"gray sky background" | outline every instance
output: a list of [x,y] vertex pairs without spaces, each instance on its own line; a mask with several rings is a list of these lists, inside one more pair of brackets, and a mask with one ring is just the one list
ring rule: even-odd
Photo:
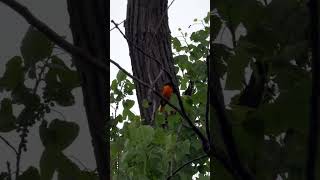
[[[0,76],[3,74],[7,60],[16,55],[20,55],[20,44],[28,25],[25,20],[12,10],[0,2],[0,21],[2,25],[0,29]],[[64,151],[67,156],[74,156],[90,169],[95,169],[95,163],[90,140],[86,119],[85,112],[83,107],[81,90],[78,88],[73,91],[76,98],[76,104],[71,107],[55,107],[55,109],[63,113],[67,120],[74,121],[80,125],[80,132],[79,136],[74,143]],[[53,1],[47,0],[25,0],[20,2],[27,6],[34,15],[44,22],[61,35],[67,36],[67,40],[71,42],[72,40],[69,27],[69,19],[66,7],[66,0],[57,0]],[[196,25],[189,29],[188,26],[193,23],[193,19],[198,18],[203,18],[209,10],[209,0],[175,0],[169,11],[169,22],[171,31],[173,36],[179,35],[178,28],[189,32],[197,29]],[[22,160],[21,169],[22,171],[31,165],[38,166],[40,158],[43,148],[39,137],[38,130],[39,122],[30,131],[28,138],[28,151],[22,155]],[[110,55],[112,59],[116,61],[131,73],[131,70],[128,47],[124,39],[116,29],[110,32],[111,39],[110,42]],[[127,0],[111,0],[110,5],[111,9],[110,18],[118,22],[120,22],[125,19],[126,11],[126,6]],[[15,168],[15,154],[0,140],[0,172],[6,169],[6,161],[11,161],[13,172]],[[7,138],[16,148],[19,142],[18,134],[14,132],[9,133],[0,133],[3,137]],[[53,112],[48,115],[48,119],[62,118],[58,113]],[[117,71],[116,66],[111,66],[111,80],[115,78]],[[66,60],[66,64],[70,64],[69,56],[64,56]],[[0,96],[0,100],[8,94],[2,93]],[[22,107],[16,107],[17,111]],[[77,161],[73,161],[81,167]],[[135,112],[138,112],[136,107]]]

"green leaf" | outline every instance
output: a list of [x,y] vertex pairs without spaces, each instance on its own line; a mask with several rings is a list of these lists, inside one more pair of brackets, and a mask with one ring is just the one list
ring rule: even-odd
[[63,154],[61,152],[60,157],[60,159],[58,169],[57,168],[58,174],[58,180],[66,180],[75,179],[79,179],[80,173],[80,168],[68,158]]
[[188,69],[191,67],[191,63],[188,59],[188,56],[186,55],[177,55],[179,56],[175,56],[174,59],[175,63],[179,65],[179,68],[183,69],[181,70]]
[[176,155],[178,160],[182,160],[185,155],[190,154],[190,144],[191,144],[189,140],[186,140],[182,141],[181,143],[181,141],[177,143]]
[[126,79],[126,75],[123,71],[119,70],[116,77],[118,82],[120,82]]
[[[96,173],[88,171],[81,171],[80,174],[79,180],[97,180],[99,179]],[[115,180],[117,179],[116,177]]]
[[209,33],[207,31],[203,30],[198,30],[200,31],[193,32],[190,37],[191,40],[195,42],[201,42],[201,43],[205,41],[207,41],[205,40],[209,37]]
[[306,80],[299,83],[296,87],[292,87],[289,91],[282,93],[275,103],[262,105],[256,113],[252,114],[254,118],[260,119],[264,122],[265,128],[265,134],[278,134],[285,131],[290,128],[297,130],[301,132],[307,132],[308,122],[305,120],[309,118],[309,100],[311,92],[311,80]]
[[243,86],[244,79],[245,67],[248,66],[250,59],[251,59],[249,55],[247,54],[246,49],[247,44],[241,44],[240,46],[236,48],[235,53],[235,55],[230,58],[227,62],[228,66],[227,67],[228,71],[226,83],[225,88],[229,90],[238,90],[242,88]]
[[45,149],[41,156],[40,161],[40,172],[41,180],[51,180],[56,169],[57,169],[59,160],[60,158],[59,154],[57,151],[50,149]]
[[34,94],[32,89],[31,88],[27,88],[24,84],[19,84],[11,93],[12,98],[12,102],[16,104],[22,104],[31,109],[35,109],[39,107],[40,103],[40,98],[38,94]]
[[208,12],[206,17],[204,18],[204,22],[207,23],[209,23],[210,19],[210,12]]
[[122,104],[125,109],[129,109],[132,108],[135,103],[135,101],[133,100],[127,99],[129,100],[124,100],[122,103]]
[[263,151],[260,151],[260,152],[256,158],[257,160],[256,166],[257,168],[257,179],[261,179],[265,180],[272,179],[272,177],[274,177],[279,173],[277,172],[282,172],[286,171],[286,169],[282,167],[284,163],[283,158],[284,157],[281,152],[281,148],[279,144],[274,140],[265,140],[263,144]]
[[137,128],[133,128],[133,127],[129,129],[129,134],[130,140],[135,142],[144,147],[145,147],[152,142],[153,137],[155,132],[154,133],[154,129],[150,126],[148,125],[144,125]]
[[116,123],[121,122],[119,123],[123,122],[123,117],[120,113],[115,119]]
[[46,121],[43,121],[39,128],[40,136],[42,143],[46,148],[52,149],[56,149],[57,151],[61,151],[68,147],[75,139],[78,135],[79,131],[79,127],[76,123],[72,122],[63,121],[58,119],[54,119],[50,124],[48,128],[47,125]]
[[16,127],[15,122],[16,124],[16,118],[13,114],[12,109],[12,103],[10,99],[6,98],[5,98],[1,101],[0,116],[0,132],[9,132],[15,129]]
[[129,95],[133,95],[133,91],[135,88],[134,84],[130,81],[127,79],[126,80],[124,86],[124,93]]
[[155,118],[155,120],[157,127],[161,127],[165,122],[165,118],[164,114],[160,113],[156,113]]
[[219,15],[222,19],[226,20],[226,23],[235,28],[239,25],[240,22],[248,22],[248,24],[255,24],[258,20],[259,18],[262,19],[262,15],[263,9],[264,8],[260,2],[259,1],[249,0],[244,0],[240,1],[234,0],[219,0],[215,2],[215,7],[217,8]]
[[[170,115],[168,118],[168,125],[169,129],[175,131],[179,127],[181,123],[181,119],[179,118],[181,118],[179,114],[173,114],[175,115]],[[166,111],[169,112],[171,112],[171,110]]]
[[21,57],[17,56],[16,56],[12,58],[6,63],[6,68],[5,72],[3,76],[0,80],[0,90],[5,89],[8,91],[8,90],[12,90],[18,86],[19,84],[23,84],[24,80],[24,74],[23,70],[22,61]]
[[[165,153],[164,149],[159,147],[155,146],[148,152],[147,168],[148,172],[148,176],[159,177],[163,177],[166,175],[168,166],[167,156]],[[156,162],[158,163],[155,163]]]
[[118,86],[118,82],[117,79],[114,79],[111,84],[111,90],[115,91],[116,90]]
[[286,133],[285,137],[283,141],[284,148],[283,152],[284,162],[286,166],[291,170],[289,171],[295,175],[293,176],[297,176],[300,174],[296,174],[299,172],[294,173],[295,170],[304,170],[304,163],[306,160],[307,150],[306,145],[307,147],[307,135],[298,131],[291,129],[289,129]]
[[199,178],[196,179],[198,180],[210,180],[210,176],[206,176],[201,174],[200,173]]
[[53,48],[53,43],[47,39],[47,37],[43,34],[34,28],[35,27],[30,26],[24,37],[22,41],[21,48],[20,46],[21,53],[25,61],[25,64],[28,70],[31,66],[35,66],[36,62],[48,57],[51,55]]
[[158,145],[165,145],[166,143],[166,131],[165,133],[164,129],[160,128],[156,128],[155,131],[153,142],[154,143]]
[[73,70],[66,66],[63,60],[56,56],[53,56],[51,59],[52,64],[49,64],[50,68],[55,70],[59,79],[59,82],[67,89],[72,89],[80,86],[80,82],[77,71]]
[[29,168],[20,175],[19,176],[17,179],[20,180],[40,180],[40,175],[37,168],[36,168],[32,166],[29,167]]
[[69,106],[74,104],[75,102],[74,96],[71,92],[73,89],[80,86],[80,81],[79,81],[77,72],[71,70],[66,66],[62,60],[55,56],[52,59],[52,63],[50,64],[50,68],[48,72],[46,73],[45,77],[46,85],[44,89],[44,93],[45,97],[57,102],[57,104],[61,105],[62,106]]
[[180,51],[182,50],[180,40],[179,42],[178,38],[174,37],[172,39],[172,44],[174,49],[179,52]]

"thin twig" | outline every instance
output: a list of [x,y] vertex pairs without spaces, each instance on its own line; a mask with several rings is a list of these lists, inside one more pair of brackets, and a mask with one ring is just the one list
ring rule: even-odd
[[5,143],[6,144],[15,152],[16,155],[18,153],[14,146],[11,145],[9,141],[4,138],[4,137],[0,135],[0,139],[2,139]]
[[[169,76],[171,81],[174,86],[174,92],[176,93],[181,111],[179,110],[180,111],[182,116],[189,124],[200,138],[204,147],[204,150],[207,151],[208,149],[208,142],[204,135],[202,133],[192,122],[185,111],[181,96],[179,92],[178,87],[177,88],[174,82],[173,84],[173,78],[171,75],[171,73],[166,70],[163,66],[161,62],[157,59],[144,52],[141,48],[138,47],[133,44],[133,48],[134,47],[144,55],[149,58],[154,60],[159,63],[161,70],[162,70]],[[118,30],[127,41],[128,43],[132,43],[134,42],[130,42],[128,38],[126,36],[120,29],[117,24],[112,19],[111,22],[115,25]],[[148,84],[144,82],[143,86]],[[121,66],[116,66],[119,67]],[[158,91],[157,93],[159,94]],[[110,61],[112,61],[111,59]],[[138,82],[140,82],[141,80]]]
[[11,171],[10,162],[8,161],[5,163],[7,164],[8,176],[8,180],[12,180]]
[[179,113],[188,123],[192,128],[195,133],[197,134],[201,141],[204,147],[204,150],[207,154],[208,152],[208,142],[207,140],[200,130],[193,124],[191,120],[186,113],[184,108],[183,107],[182,100],[180,95],[179,92],[176,92],[178,98],[180,109],[171,103],[163,96],[157,91],[152,88],[152,86],[143,81],[136,77],[132,75],[124,69],[117,63],[114,61],[110,59],[110,62],[116,66],[126,74],[130,77],[138,82],[143,85],[149,88],[159,97],[163,100],[171,107]]
[[157,81],[159,80],[163,73],[163,71],[162,69],[156,78],[151,84],[152,89],[147,90],[149,95],[151,92],[151,90],[155,88],[154,87]]
[[179,33],[181,33],[184,40],[187,46],[187,48],[189,51],[190,54],[191,50],[187,41],[186,38],[182,32]]
[[210,49],[210,54],[207,58],[207,61],[210,61],[209,64],[210,65],[209,70],[210,70],[209,75],[208,85],[210,92],[210,104],[215,108],[218,122],[221,130],[221,134],[228,154],[233,167],[236,169],[242,180],[253,180],[254,178],[250,171],[249,170],[245,168],[240,159],[235,141],[233,135],[232,127],[227,116],[223,97],[223,91],[220,83],[219,76],[216,71],[216,61],[212,58],[213,54],[213,52],[212,54],[213,49]]
[[206,154],[204,155],[203,155],[199,157],[189,161],[181,166],[177,169],[168,177],[167,176],[167,180],[169,180],[182,169],[186,166],[194,162],[204,158],[209,156]]
[[167,7],[166,11],[163,12],[163,15],[162,15],[157,27],[155,29],[155,33],[157,33],[160,28],[160,27],[162,23],[163,19],[167,13],[167,12],[171,6],[174,2],[176,0],[172,0],[168,7]]
[[83,165],[84,170],[89,170],[79,159],[71,155],[69,157],[73,159],[78,162],[82,167]]
[[120,69],[122,71],[131,78],[136,81],[140,83],[140,84],[145,86],[151,89],[152,89],[153,93],[154,93],[162,99],[171,107],[177,111],[177,112],[182,114],[181,110],[177,107],[171,103],[163,96],[157,91],[152,88],[152,86],[136,77],[132,75],[118,64],[114,60],[110,59],[110,62]]
[[[124,19],[123,21],[117,24],[118,25],[120,25],[124,22],[126,21]],[[116,26],[112,28],[111,27],[110,32],[115,29],[116,29]]]
[[62,37],[59,35],[44,23],[35,17],[26,7],[14,0],[0,0],[0,2],[2,2],[11,8],[16,12],[22,16],[28,23],[36,28],[41,32],[47,36],[50,40],[68,52],[73,55],[78,56],[82,58],[86,61],[95,65],[99,68],[104,71],[108,71],[109,66],[106,61],[99,59],[93,57],[84,51],[84,50],[73,45],[67,41]]
[[66,116],[65,118],[64,114],[59,111],[55,109],[51,108],[51,110],[59,114],[63,119],[64,120],[66,121]]
[[[207,143],[207,141],[200,131],[198,129],[192,122],[187,115],[183,114],[186,112],[183,112],[177,107],[171,103],[157,91],[156,90],[152,90],[153,92],[154,93],[163,100],[171,107],[179,113],[182,117],[182,118],[186,120],[188,124],[200,139],[204,145],[204,143]],[[226,156],[224,155],[223,151],[217,148],[215,149],[211,149],[210,152],[205,152],[208,154],[212,153],[215,158],[229,171],[233,174],[236,174],[236,171],[234,170]],[[110,58],[110,62],[116,66],[121,70],[127,75],[141,84],[149,88],[153,88],[151,86],[138,78],[132,75],[127,71],[123,68],[117,63],[111,59]]]
[[16,166],[15,179],[17,180],[19,176],[20,166],[21,157],[23,145],[23,141],[25,140],[24,136],[22,136],[19,144],[18,151],[16,158]]

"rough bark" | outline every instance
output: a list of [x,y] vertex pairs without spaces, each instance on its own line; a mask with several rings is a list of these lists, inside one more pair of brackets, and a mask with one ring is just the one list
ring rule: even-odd
[[[92,140],[97,167],[98,172],[101,180],[105,180],[110,179],[109,139],[107,139],[109,131],[107,131],[108,102],[107,94],[109,86],[109,78],[106,77],[108,72],[97,69],[94,65],[85,61],[81,60],[81,57],[74,56],[73,59],[80,76],[85,108],[87,116],[89,128]],[[109,42],[106,27],[107,29],[107,1],[101,0],[90,1],[84,0],[68,0],[68,10],[70,17],[70,25],[73,37],[74,45],[87,51],[92,56],[100,60],[107,58],[108,54],[108,44]]]
[[[156,82],[154,87],[160,91],[162,85],[170,81],[170,76],[173,77],[173,83],[177,86],[176,74],[175,76],[173,59],[171,47],[171,38],[168,23],[167,5],[169,1],[165,0],[128,0],[127,9],[127,17],[125,23],[125,33],[128,39],[129,49],[131,60],[133,75],[146,82],[152,84],[155,80],[161,71],[161,66],[169,73],[163,72]],[[143,118],[145,124],[153,124],[153,117],[158,108],[161,100],[153,94],[151,92],[147,87],[143,86],[136,82],[135,82],[137,97],[139,105],[141,117]],[[144,99],[149,101],[149,108],[143,108],[142,103]],[[169,77],[168,73],[171,74]]]

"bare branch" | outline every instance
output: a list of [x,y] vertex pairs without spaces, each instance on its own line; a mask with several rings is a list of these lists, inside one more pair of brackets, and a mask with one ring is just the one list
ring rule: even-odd
[[31,25],[35,27],[41,32],[47,36],[50,40],[71,54],[75,56],[78,56],[91,63],[95,65],[99,68],[104,71],[108,71],[108,66],[107,61],[100,60],[93,57],[80,48],[77,47],[65,40],[49,27],[34,16],[26,7],[14,0],[0,0],[0,2],[2,2],[11,8],[19,14]]
[[184,164],[173,172],[167,179],[168,180],[169,180],[182,169],[186,166],[198,160],[202,159],[206,157],[208,157],[208,155],[206,154],[204,155],[203,155],[199,157],[189,161],[188,162]]
[[89,170],[79,159],[74,156],[70,155],[69,157],[73,159],[79,163],[84,169],[85,170]]
[[6,164],[7,164],[8,176],[8,180],[12,180],[11,171],[11,169],[9,161],[7,161]]
[[[117,63],[114,61],[110,59],[110,62],[116,66],[126,74],[133,79],[140,83],[140,84],[145,86],[149,88],[159,97],[163,100],[171,107],[179,113],[188,123],[196,134],[197,134],[201,141],[204,147],[205,152],[208,153],[208,142],[207,140],[200,130],[193,124],[191,120],[186,113],[184,108],[182,108],[180,109],[171,103],[163,96],[157,91],[152,88],[152,86],[136,77],[132,75],[124,69]],[[180,107],[183,107],[182,101],[180,95],[178,95],[178,99]]]
[[[124,69],[117,63],[111,59],[110,58],[110,62],[116,66],[127,75],[138,82],[147,87],[151,89],[152,89],[153,94],[154,93],[163,100],[171,107],[179,113],[182,117],[182,118],[186,120],[188,124],[200,139],[202,141],[203,145],[208,143],[208,142],[199,130],[192,122],[187,115],[183,112],[177,107],[171,103],[157,91],[151,88],[153,87],[136,77],[132,75],[127,71]],[[225,155],[223,151],[217,148],[215,149],[208,149],[208,151],[206,153],[208,156],[211,152],[215,158],[230,172],[233,174],[236,174],[236,172],[231,165],[228,159]]]
[[17,149],[16,151],[15,147],[13,147],[10,143],[10,142],[0,135],[0,139],[2,139],[5,143],[6,144],[16,153],[14,154],[18,154]]
[[233,134],[232,127],[227,116],[224,101],[223,95],[223,91],[220,82],[220,78],[216,71],[216,62],[213,58],[213,48],[210,49],[210,54],[207,58],[208,63],[209,67],[208,88],[210,92],[210,105],[215,109],[217,117],[218,122],[221,130],[221,134],[228,154],[232,165],[237,171],[240,176],[242,180],[253,180],[254,177],[249,170],[242,163],[240,159],[235,141]]
[[[118,25],[120,25],[124,22],[126,21],[124,19],[123,21],[117,24]],[[114,27],[109,30],[110,32],[116,28],[116,26]]]

